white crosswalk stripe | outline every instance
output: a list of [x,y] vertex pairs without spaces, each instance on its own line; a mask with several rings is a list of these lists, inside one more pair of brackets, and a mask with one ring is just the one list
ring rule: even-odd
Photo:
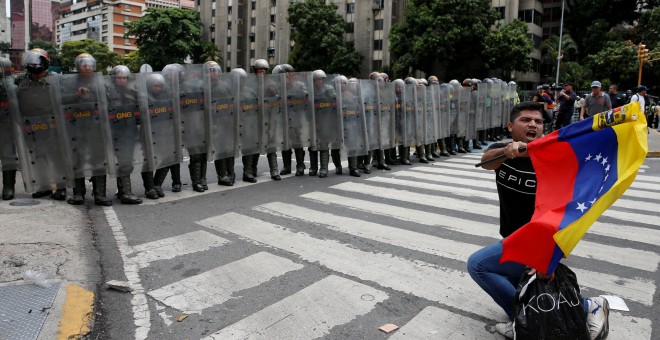
[[416,316],[403,327],[388,339],[391,340],[424,339],[454,339],[458,340],[479,339],[496,339],[500,340],[504,337],[486,331],[488,326],[483,322],[468,318],[462,316],[440,308],[430,306],[425,308]]
[[171,259],[175,257],[207,250],[212,248],[221,246],[230,241],[205,231],[195,231],[190,233],[138,245],[133,247],[134,253],[128,255],[142,268],[148,266],[152,261]]

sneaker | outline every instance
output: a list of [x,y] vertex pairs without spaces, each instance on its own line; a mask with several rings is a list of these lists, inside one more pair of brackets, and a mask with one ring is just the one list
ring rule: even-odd
[[514,329],[513,322],[502,322],[504,323],[499,323],[495,325],[495,331],[509,339],[514,339]]
[[607,300],[602,297],[589,298],[589,305],[587,317],[587,323],[592,340],[597,340],[604,339],[607,337],[609,330],[608,315],[609,317],[609,305]]

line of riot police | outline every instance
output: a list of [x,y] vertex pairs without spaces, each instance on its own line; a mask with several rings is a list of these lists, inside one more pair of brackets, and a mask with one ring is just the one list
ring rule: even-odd
[[[306,147],[310,160],[309,176],[327,177],[331,157],[338,175],[342,173],[341,155],[348,156],[349,175],[360,177],[359,169],[368,174],[372,166],[387,170],[391,164],[409,164],[410,147],[415,146],[421,163],[437,158],[436,145],[441,146],[441,154],[452,152],[455,144],[462,148],[470,141],[478,145],[479,132],[504,126],[507,113],[515,100],[515,83],[507,84],[496,79],[440,84],[437,78],[387,81],[386,75],[377,72],[368,79],[349,79],[340,75],[326,75],[324,71],[297,72],[288,64],[277,65],[268,75],[269,64],[261,58],[255,61],[252,74],[238,68],[224,75],[217,63],[166,66],[161,72],[131,74],[126,66],[115,66],[107,77],[95,71],[95,59],[87,53],[77,57],[75,74],[55,75],[48,72],[49,56],[44,50],[36,49],[24,53],[23,63],[27,71],[15,79],[11,79],[11,64],[2,59],[0,122],[2,141],[0,160],[3,172],[3,199],[13,199],[16,170],[21,169],[26,190],[36,197],[51,195],[56,199],[66,199],[66,188],[74,189],[68,203],[83,204],[85,195],[85,177],[92,181],[94,202],[99,205],[112,205],[106,191],[106,176],[117,177],[118,196],[123,204],[138,204],[142,201],[132,193],[130,176],[137,167],[141,171],[146,198],[157,199],[164,196],[162,186],[169,172],[172,178],[172,191],[181,191],[180,165],[187,153],[193,191],[207,191],[207,163],[214,162],[219,186],[235,184],[234,159],[241,156],[244,181],[254,183],[259,156],[266,153],[271,177],[275,180],[293,172],[292,161],[295,154],[295,176],[304,176]],[[282,152],[283,168],[278,170],[277,152]]]

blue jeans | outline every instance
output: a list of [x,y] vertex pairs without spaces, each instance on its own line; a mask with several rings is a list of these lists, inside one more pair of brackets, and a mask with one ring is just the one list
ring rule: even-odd
[[[477,284],[504,310],[511,320],[514,320],[513,308],[517,286],[520,279],[527,266],[514,262],[499,263],[503,252],[502,241],[501,240],[473,253],[468,259],[467,264],[467,269],[470,275]],[[583,306],[585,310],[585,314],[588,313],[589,300],[583,297]]]

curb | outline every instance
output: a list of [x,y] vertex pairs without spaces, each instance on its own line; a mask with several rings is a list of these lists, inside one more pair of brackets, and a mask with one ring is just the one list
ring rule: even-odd
[[93,312],[95,300],[95,293],[74,284],[69,284],[65,287],[66,291],[66,298],[62,307],[62,313],[59,325],[59,331],[57,336],[57,340],[80,339],[91,331],[93,320]]
[[649,151],[646,158],[660,158],[660,151]]

